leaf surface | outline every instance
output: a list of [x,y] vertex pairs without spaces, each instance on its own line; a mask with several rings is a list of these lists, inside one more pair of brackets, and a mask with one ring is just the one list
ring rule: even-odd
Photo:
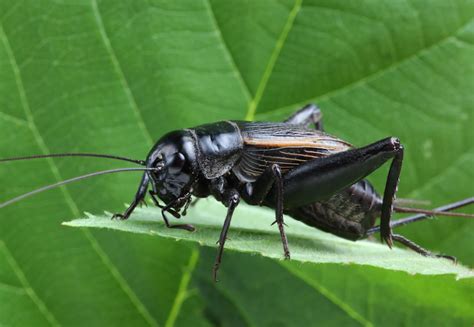
[[[353,242],[316,230],[286,216],[287,231],[292,259],[296,261],[316,263],[334,263],[367,265],[411,273],[428,274],[454,274],[458,278],[474,277],[474,272],[467,268],[444,259],[428,258],[413,252],[396,248],[392,250],[383,245],[368,241]],[[116,221],[110,219],[110,214],[99,216],[90,215],[86,218],[63,223],[65,226],[102,228],[113,229],[128,232],[139,233],[197,242],[202,245],[209,246],[216,246],[216,241],[219,237],[222,226],[222,221],[226,214],[226,208],[215,201],[209,200],[202,200],[193,207],[191,216],[181,219],[180,223],[193,224],[199,231],[191,232],[166,228],[165,224],[157,221],[161,214],[161,210],[153,209],[137,209],[136,213],[128,221]],[[244,252],[254,252],[264,256],[276,259],[282,259],[282,249],[280,235],[276,226],[270,226],[274,220],[274,213],[269,209],[240,205],[236,211],[232,223],[232,235],[226,243],[226,249]]]

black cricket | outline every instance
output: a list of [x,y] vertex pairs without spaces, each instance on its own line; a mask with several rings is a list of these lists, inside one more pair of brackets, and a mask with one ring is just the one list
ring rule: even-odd
[[[170,224],[166,212],[177,218],[185,215],[193,197],[202,198],[212,196],[227,207],[227,213],[218,242],[219,246],[213,270],[214,281],[216,279],[233,213],[241,199],[252,205],[263,205],[275,209],[275,220],[281,236],[285,258],[290,259],[290,252],[284,226],[284,213],[308,225],[350,240],[363,239],[376,232],[380,232],[381,238],[391,249],[394,240],[425,256],[443,257],[455,261],[454,257],[432,253],[404,237],[392,232],[392,228],[424,219],[437,214],[466,217],[473,217],[468,214],[446,212],[474,202],[473,197],[434,210],[424,210],[399,206],[395,199],[404,154],[404,150],[398,138],[389,137],[360,148],[355,148],[347,142],[324,132],[322,125],[322,112],[314,105],[307,105],[281,123],[267,122],[223,121],[171,132],[162,137],[150,151],[145,161],[115,156],[89,153],[68,153],[0,159],[0,162],[51,157],[74,156],[102,157],[132,162],[146,167],[115,169],[97,172],[63,181],[20,196],[0,204],[0,208],[39,192],[71,182],[98,175],[126,171],[144,170],[138,190],[131,204],[123,214],[115,214],[113,218],[128,219],[138,204],[144,203],[147,193],[162,212],[162,217],[167,227],[195,231],[194,226],[187,224]],[[387,161],[391,161],[383,197],[379,196],[372,185],[364,178]],[[417,215],[391,222],[393,211],[419,213]],[[380,226],[375,226],[376,218],[380,216]]]

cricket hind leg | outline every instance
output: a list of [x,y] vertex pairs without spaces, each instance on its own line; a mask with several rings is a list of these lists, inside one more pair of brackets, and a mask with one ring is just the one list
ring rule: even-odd
[[316,105],[312,104],[308,104],[302,108],[297,111],[284,121],[285,123],[299,125],[303,125],[304,127],[308,127],[312,124],[314,124],[316,130],[323,131],[322,112]]
[[390,224],[391,217],[393,212],[393,205],[398,187],[399,180],[401,171],[404,152],[404,150],[400,143],[397,138],[397,140],[392,140],[396,149],[395,153],[390,166],[383,197],[380,225],[381,227],[381,238],[385,241],[387,245],[391,248],[393,243],[392,240],[392,230]]
[[429,257],[444,258],[453,261],[455,264],[457,261],[456,257],[447,255],[433,253],[425,249],[414,242],[403,236],[398,234],[392,234],[392,240],[397,242],[418,253],[424,256]]
[[[403,148],[398,138],[390,137],[360,148],[349,150],[306,162],[284,174],[284,201],[286,210],[311,204],[318,201],[325,200],[330,196],[337,193],[363,179],[377,169],[387,161],[391,161],[391,166],[387,178],[381,209],[381,237],[388,245],[392,246],[390,222],[393,203],[397,189],[403,157]],[[267,198],[271,201],[276,198],[274,194],[270,194]]]
[[[399,243],[424,256],[436,257],[448,259],[456,263],[456,258],[452,256],[440,254],[435,254],[423,248],[414,242],[410,240],[405,237],[398,234],[391,234],[394,241]],[[462,200],[439,207],[434,209],[435,212],[439,212],[440,215],[447,212],[470,205],[474,203],[474,197],[470,197]],[[431,218],[433,214],[429,213],[422,213],[397,220],[391,223],[391,228],[394,228]],[[380,231],[380,226],[375,226],[367,231],[366,236],[372,235],[372,234]]]

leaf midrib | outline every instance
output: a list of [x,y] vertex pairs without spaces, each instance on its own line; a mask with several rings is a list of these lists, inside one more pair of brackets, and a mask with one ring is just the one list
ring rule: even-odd
[[272,74],[280,54],[284,46],[286,40],[293,26],[297,16],[301,8],[303,0],[296,0],[293,7],[289,14],[286,22],[279,37],[276,41],[274,48],[267,64],[265,70],[259,83],[254,97],[251,101],[247,110],[246,114],[245,119],[250,121],[254,120],[257,109],[263,96],[267,86],[267,84]]

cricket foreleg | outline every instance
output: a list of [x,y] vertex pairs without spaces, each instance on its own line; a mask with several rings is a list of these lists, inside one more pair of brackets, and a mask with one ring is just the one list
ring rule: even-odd
[[123,214],[114,214],[111,219],[115,219],[118,218],[124,220],[129,218],[129,217],[136,207],[138,205],[144,201],[148,187],[149,179],[148,173],[144,173],[134,199],[132,202]]
[[176,216],[175,217],[179,218],[179,214],[173,211],[171,211],[167,210],[166,206],[161,205],[158,200],[155,193],[151,190],[149,193],[153,201],[156,206],[162,209],[162,217],[166,227],[170,228],[179,229],[183,229],[191,232],[195,231],[195,227],[193,225],[189,224],[170,224],[168,219],[166,216],[165,212],[169,212]]

